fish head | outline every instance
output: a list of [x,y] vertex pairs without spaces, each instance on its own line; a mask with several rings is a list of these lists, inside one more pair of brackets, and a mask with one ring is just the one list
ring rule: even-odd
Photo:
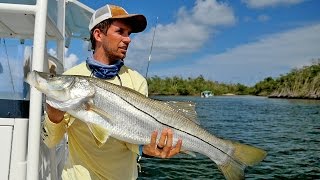
[[56,74],[40,72],[36,71],[31,71],[27,76],[25,81],[29,84],[37,89],[43,93],[48,97],[53,100],[61,102],[70,102],[73,100],[81,101],[86,98],[93,96],[95,92],[93,86],[91,86],[89,81],[84,78],[79,78],[78,76],[66,75],[56,75]]

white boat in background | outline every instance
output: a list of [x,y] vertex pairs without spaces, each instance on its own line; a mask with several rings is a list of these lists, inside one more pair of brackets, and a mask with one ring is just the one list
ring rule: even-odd
[[202,91],[200,95],[202,98],[208,98],[213,96],[215,95],[211,92],[213,91],[211,91],[205,90],[207,91]]
[[[88,25],[92,14],[94,10],[83,4],[75,0],[0,0],[0,51],[4,54],[0,58],[0,79],[1,83],[0,88],[0,137],[1,141],[0,156],[0,180],[17,180],[60,179],[59,173],[64,164],[67,145],[63,142],[55,148],[49,149],[41,143],[40,136],[41,123],[43,112],[43,103],[42,94],[34,88],[30,89],[24,82],[24,70],[34,70],[47,72],[51,69],[58,73],[64,72],[64,55],[65,47],[69,47],[71,39],[89,40]],[[48,54],[46,48],[49,42],[54,42],[56,46],[57,57],[53,57]],[[12,45],[7,44],[12,41],[16,43],[16,51],[12,50]],[[24,45],[26,41],[31,41],[31,46]],[[14,52],[13,57],[10,57],[10,52]]]

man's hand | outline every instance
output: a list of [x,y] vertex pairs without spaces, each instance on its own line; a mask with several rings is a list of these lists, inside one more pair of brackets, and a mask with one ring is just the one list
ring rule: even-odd
[[179,153],[182,145],[182,140],[180,139],[178,140],[176,145],[174,146],[172,145],[173,141],[173,133],[171,129],[163,129],[158,143],[158,145],[156,141],[158,133],[157,131],[154,131],[151,136],[151,140],[150,144],[146,145],[144,145],[143,149],[143,153],[147,155],[156,157],[165,158],[169,158]]
[[64,111],[61,111],[52,107],[48,104],[47,105],[46,111],[51,122],[58,124],[59,123],[62,121],[65,113]]

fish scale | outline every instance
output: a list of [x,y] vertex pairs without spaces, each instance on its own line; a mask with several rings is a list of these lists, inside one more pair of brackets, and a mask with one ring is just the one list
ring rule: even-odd
[[[102,104],[96,104],[96,106],[102,107],[102,105],[107,104],[111,107],[116,106],[113,108],[105,107],[104,110],[112,115],[113,112],[118,113],[113,115],[114,119],[119,123],[112,123],[117,125],[129,124],[129,126],[125,125],[125,127],[135,127],[139,128],[144,127],[144,129],[134,129],[135,132],[143,132],[148,131],[144,134],[148,140],[152,131],[157,130],[159,131],[165,127],[169,127],[173,128],[178,137],[181,136],[187,136],[181,132],[186,132],[191,135],[197,132],[202,132],[202,134],[198,133],[192,136],[198,136],[198,138],[206,134],[198,125],[196,125],[191,121],[182,116],[169,106],[163,103],[159,105],[159,102],[149,99],[145,99],[145,97],[135,93],[134,95],[128,96],[124,90],[124,88],[120,88],[116,86],[113,88],[106,88],[108,92],[103,91],[99,88],[96,93],[103,92],[100,96],[106,96],[103,98],[99,98],[105,102],[99,102]],[[152,112],[158,111],[158,108],[171,113],[163,113],[161,114]],[[94,81],[97,79],[93,79],[93,84],[100,86],[101,81]],[[194,125],[198,128],[193,128],[194,132],[190,132],[191,128],[190,127]],[[144,144],[150,142],[148,141],[146,142],[139,142],[140,144]],[[133,126],[136,124],[141,124],[138,126]],[[108,97],[108,94],[114,95]],[[179,140],[175,137],[175,141]],[[193,143],[196,148],[196,143]],[[123,131],[124,127],[120,130]],[[130,121],[126,120],[130,118]],[[141,119],[145,119],[142,122]],[[148,100],[151,102],[146,102]],[[171,121],[174,119],[176,121]],[[191,126],[188,123],[192,124]]]
[[169,103],[148,98],[133,90],[128,88],[112,84],[100,79],[82,76],[60,75],[55,75],[33,71],[28,74],[26,81],[51,99],[47,102],[54,107],[63,111],[66,111],[73,116],[86,123],[96,139],[96,142],[102,144],[111,136],[120,140],[134,144],[146,144],[150,143],[150,135],[155,130],[160,131],[165,128],[171,128],[174,134],[173,142],[176,143],[181,137],[183,151],[197,152],[205,155],[215,162],[224,175],[226,179],[244,179],[244,167],[256,164],[264,159],[266,155],[265,151],[261,149],[229,140],[222,139],[215,136],[204,129],[199,125],[187,114],[188,110],[181,109],[173,106]]
[[[184,141],[184,146],[193,151],[201,151],[202,154],[206,152],[210,152],[210,147],[212,146],[217,147],[217,143],[218,139],[210,138],[210,134],[192,121],[186,118],[178,111],[172,108],[166,104],[162,102],[151,99],[146,98],[140,94],[136,93],[130,89],[122,88],[118,86],[114,85],[106,86],[104,82],[97,79],[92,79],[92,83],[101,88],[99,91],[104,92],[104,94],[114,94],[114,97],[110,97],[100,98],[106,101],[101,104],[96,106],[102,107],[103,104],[117,104],[115,109],[105,111],[112,112],[119,112],[116,107],[122,107],[123,111],[119,114],[130,114],[125,118],[120,118],[125,122],[119,124],[131,123],[128,127],[149,127],[149,129],[136,129],[133,131],[138,132],[143,131],[146,139],[150,140],[150,134],[155,130],[159,131],[164,128],[168,127],[172,128],[176,138],[174,138],[174,144],[178,139],[178,137],[185,139],[190,139],[190,136],[195,138],[193,141]],[[219,151],[229,152],[233,149],[226,144],[223,148],[223,142],[221,141],[218,150]],[[135,114],[148,114],[149,118],[136,117]],[[142,122],[150,122],[147,126],[142,125],[134,126],[135,123],[139,124]],[[198,142],[206,142],[210,146],[205,146]],[[136,144],[145,144],[150,142],[139,142]],[[129,142],[134,143],[129,139],[121,139]],[[123,127],[120,132],[114,134],[123,133]],[[205,140],[203,139],[210,139],[211,143]],[[109,93],[105,93],[102,89],[106,90]],[[164,113],[159,114],[159,110]],[[123,101],[128,103],[126,104],[121,102]],[[128,92],[133,92],[129,95]],[[126,120],[130,118],[130,121]],[[131,136],[128,133],[127,136]],[[115,119],[120,119],[116,117]],[[143,121],[140,119],[144,119]],[[104,96],[103,94],[100,95]]]

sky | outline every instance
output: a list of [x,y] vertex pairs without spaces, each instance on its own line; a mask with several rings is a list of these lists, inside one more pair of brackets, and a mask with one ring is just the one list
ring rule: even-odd
[[[203,76],[207,79],[227,83],[239,83],[247,85],[252,85],[270,76],[275,78],[287,74],[290,70],[311,64],[313,60],[320,58],[320,1],[316,0],[209,0],[163,0],[159,1],[151,0],[119,0],[103,1],[79,0],[93,9],[103,6],[106,2],[122,6],[130,13],[144,14],[149,22],[147,28],[144,32],[131,35],[132,40],[125,60],[125,64],[135,69],[145,76],[147,69],[149,54],[151,58],[148,71],[148,77],[156,76],[163,77],[179,76],[183,78]],[[84,59],[78,56],[77,51],[70,48],[66,56],[72,55],[73,63],[78,63]],[[154,40],[152,46],[152,39],[155,32]]]
[[[124,63],[146,76],[149,54],[151,58],[148,71],[148,77],[157,76],[162,78],[176,76],[184,78],[202,76],[206,79],[223,83],[239,83],[250,86],[270,76],[276,78],[288,73],[293,69],[309,65],[315,60],[320,58],[320,0],[314,0],[191,0],[112,0],[108,1],[102,0],[79,0],[94,10],[108,3],[122,6],[130,13],[136,13],[145,15],[148,22],[146,30],[140,33],[131,35],[131,43]],[[88,50],[88,42],[72,41],[66,52],[66,70],[84,61],[90,54]],[[1,57],[6,57],[6,52],[21,52],[12,54],[19,60],[24,57],[22,47],[16,47],[12,50],[8,44],[7,49],[1,48]],[[0,80],[13,82],[16,78],[10,78],[6,76],[0,76]],[[19,72],[15,68],[22,65],[10,65],[14,72]],[[50,54],[55,55],[55,49],[47,48]],[[9,87],[4,84],[0,84],[0,91]],[[4,46],[3,39],[0,46]],[[155,33],[153,44],[152,42],[154,32]],[[0,68],[4,75],[5,70]],[[2,65],[7,65],[5,60]]]

